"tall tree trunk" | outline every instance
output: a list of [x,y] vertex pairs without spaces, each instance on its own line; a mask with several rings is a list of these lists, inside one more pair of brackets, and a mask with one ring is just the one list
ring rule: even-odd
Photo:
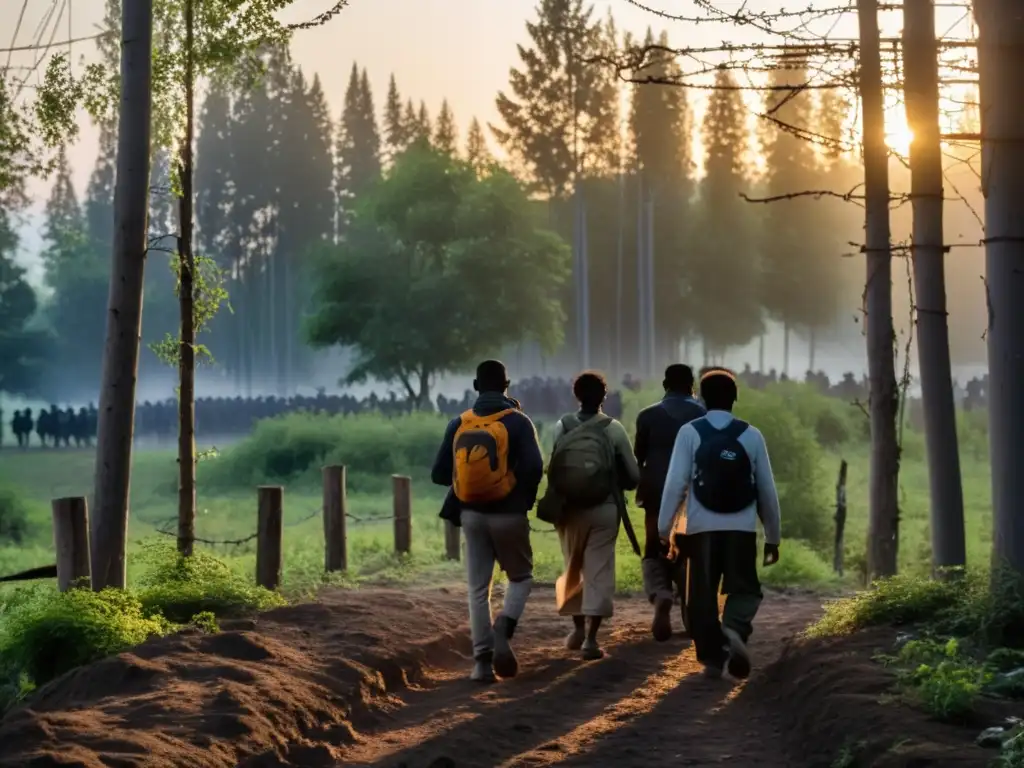
[[988,296],[989,430],[993,517],[993,557],[996,563],[1004,563],[1024,573],[1024,519],[1020,503],[1024,496],[1024,475],[1017,463],[1020,435],[1024,433],[1024,400],[1019,389],[1024,378],[1024,259],[1024,102],[1020,97],[1020,80],[1024,67],[1024,13],[1018,0],[976,0],[974,4],[978,30],[982,147],[982,188],[985,196],[987,292]]
[[903,32],[906,113],[913,138],[910,148],[911,189],[913,212],[913,260],[918,351],[930,486],[932,562],[934,570],[965,565],[966,554],[963,500],[951,370],[944,271],[943,202],[943,175],[939,118],[939,86],[938,57],[933,0],[903,0],[904,27]]
[[195,264],[193,249],[193,176],[194,168],[192,147],[194,127],[194,59],[193,0],[185,0],[184,14],[186,35],[185,44],[185,129],[180,149],[179,166],[181,193],[179,204],[180,217],[179,254],[180,285],[179,290],[180,328],[178,456],[179,471],[177,550],[187,557],[193,553],[195,534],[196,500],[195,395],[195,314],[194,310]]
[[147,242],[150,160],[152,48],[152,0],[122,0],[121,86],[116,181],[114,195],[114,235],[98,421],[97,450],[93,513],[91,517],[91,565],[93,589],[124,588],[132,448]]
[[787,321],[783,323],[783,360],[782,373],[788,377],[790,373],[790,327]]
[[896,420],[898,399],[894,363],[894,332],[892,316],[891,255],[889,209],[888,150],[885,142],[884,103],[881,71],[877,0],[857,0],[860,40],[859,88],[862,105],[866,224],[866,276],[864,306],[867,337],[871,439],[867,568],[869,579],[893,575],[897,569],[899,515],[898,500],[899,449],[897,443]]

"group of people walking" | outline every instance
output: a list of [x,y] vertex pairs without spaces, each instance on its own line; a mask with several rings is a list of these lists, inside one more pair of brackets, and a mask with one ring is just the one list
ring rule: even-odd
[[[557,611],[573,621],[564,646],[589,661],[604,656],[598,637],[602,622],[614,613],[616,540],[623,527],[637,555],[641,557],[645,591],[653,607],[652,636],[661,643],[673,637],[672,613],[678,591],[684,625],[707,676],[746,678],[751,671],[747,645],[762,595],[758,574],[757,520],[764,529],[763,565],[773,565],[779,559],[780,513],[778,497],[763,434],[731,413],[738,396],[737,376],[725,368],[702,369],[697,398],[692,368],[675,363],[665,370],[663,399],[639,412],[633,444],[622,424],[602,410],[608,391],[604,376],[591,370],[580,374],[571,385],[580,409],[561,418],[553,429],[553,446],[546,470],[534,423],[509,394],[509,374],[501,361],[489,360],[479,364],[473,385],[478,397],[472,407],[449,421],[432,472],[432,482],[449,488],[440,516],[462,527],[466,546],[470,625],[474,657],[473,679],[483,683],[516,676],[519,665],[511,643],[532,587],[533,561],[528,513],[536,505],[538,517],[556,526],[565,566],[556,584]],[[634,490],[645,515],[645,541],[641,550],[627,514],[625,492]],[[490,600],[495,564],[508,576],[502,609],[492,617]],[[548,479],[543,496],[538,498],[545,471]],[[727,597],[719,615],[719,592]]]

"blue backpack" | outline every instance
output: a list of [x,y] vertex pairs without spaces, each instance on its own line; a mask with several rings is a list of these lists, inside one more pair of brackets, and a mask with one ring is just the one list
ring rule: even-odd
[[695,455],[695,466],[692,492],[701,505],[712,512],[723,514],[735,514],[745,509],[757,501],[757,491],[750,459],[739,438],[750,425],[736,418],[723,429],[717,429],[704,417],[690,422],[702,439]]

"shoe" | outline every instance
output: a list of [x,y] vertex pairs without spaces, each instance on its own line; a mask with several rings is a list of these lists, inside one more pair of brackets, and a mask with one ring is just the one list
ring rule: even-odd
[[492,665],[492,660],[490,655],[484,655],[474,661],[474,667],[470,677],[472,681],[484,684],[494,683],[496,680]]
[[581,649],[583,659],[589,661],[598,660],[604,657],[604,653],[595,640],[587,638],[582,644]]
[[673,601],[669,598],[665,597],[659,597],[654,602],[654,608],[655,612],[651,631],[656,642],[665,642],[671,639],[673,633],[671,621],[671,613],[673,605]]
[[751,666],[749,654],[745,643],[736,631],[725,626],[722,631],[728,641],[729,651],[729,656],[727,664],[727,669],[730,675],[738,679],[745,679],[750,676]]
[[654,616],[651,629],[654,639],[659,642],[665,642],[672,637],[671,612],[673,603],[672,582],[668,563],[662,558],[644,558],[641,563],[644,587],[645,592],[654,607]]
[[723,667],[712,664],[705,664],[703,672],[705,678],[715,680],[721,679],[723,675]]
[[567,650],[573,651],[577,651],[581,649],[585,638],[585,632],[583,628],[575,628],[567,636],[565,640],[565,646]]
[[516,622],[505,615],[500,615],[495,622],[493,627],[495,648],[493,658],[493,667],[496,674],[502,678],[510,678],[515,677],[518,671],[518,662],[514,652],[511,647],[510,640],[515,630]]

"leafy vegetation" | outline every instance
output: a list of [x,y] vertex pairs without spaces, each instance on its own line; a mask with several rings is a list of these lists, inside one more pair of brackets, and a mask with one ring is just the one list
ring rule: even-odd
[[218,631],[217,619],[242,615],[284,604],[280,596],[258,587],[209,554],[199,553],[189,558],[181,558],[169,544],[148,544],[141,561],[143,572],[137,586],[124,591],[110,589],[99,592],[77,588],[61,594],[51,586],[35,586],[16,589],[0,594],[0,711],[14,704],[35,687],[42,685],[79,666],[125,650],[154,637],[165,635],[187,624],[209,632]]
[[346,346],[356,349],[357,357],[347,377],[349,382],[363,382],[369,377],[400,384],[409,397],[424,407],[430,403],[430,381],[436,374],[463,369],[501,347],[533,339],[550,351],[558,346],[565,317],[557,297],[569,270],[570,250],[556,234],[545,229],[521,186],[509,172],[497,170],[479,177],[470,165],[444,152],[418,145],[399,156],[387,176],[373,185],[348,222],[344,243],[326,248],[316,269],[312,313],[308,323],[309,340],[317,347]]

